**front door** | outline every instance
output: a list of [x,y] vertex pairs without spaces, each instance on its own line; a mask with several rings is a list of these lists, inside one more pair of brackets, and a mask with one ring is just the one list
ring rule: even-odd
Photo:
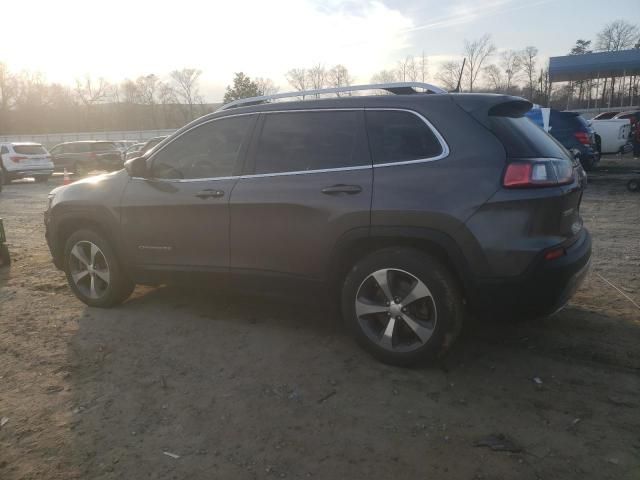
[[363,229],[368,233],[372,190],[372,168],[367,146],[362,109],[338,110],[263,113],[259,123],[255,142],[247,162],[249,170],[239,181],[231,196],[230,261],[232,272],[250,274],[284,274],[290,276],[320,279],[326,274],[331,253],[341,236],[354,229]]
[[127,184],[121,203],[121,219],[122,231],[129,258],[133,258],[137,267],[155,269],[219,271],[228,269],[229,253],[229,198],[238,178],[233,176],[239,170],[256,115],[242,115],[212,120],[195,127],[179,136],[152,155],[148,161],[150,175],[146,178],[134,178]]

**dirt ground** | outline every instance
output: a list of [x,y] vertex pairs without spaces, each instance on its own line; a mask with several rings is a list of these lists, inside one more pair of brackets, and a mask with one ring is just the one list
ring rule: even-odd
[[[569,479],[640,479],[640,310],[602,279],[610,281],[640,304],[640,194],[629,193],[624,186],[632,168],[640,170],[640,161],[613,159],[605,160],[592,176],[582,204],[583,219],[595,238],[591,274],[568,307],[552,318],[528,322],[470,324],[449,356],[437,365],[411,369],[392,368],[374,361],[357,347],[327,309],[249,297],[225,297],[170,288],[137,288],[132,298],[118,309],[102,310],[85,307],[71,295],[62,273],[54,269],[45,243],[42,216],[47,193],[60,179],[41,185],[27,181],[7,186],[0,196],[0,217],[4,217],[14,264],[0,273],[0,479],[210,479],[296,478]],[[505,434],[510,452],[476,446],[490,434]]]

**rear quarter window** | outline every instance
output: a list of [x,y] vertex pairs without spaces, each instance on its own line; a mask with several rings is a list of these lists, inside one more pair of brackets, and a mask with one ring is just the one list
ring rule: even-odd
[[502,143],[509,158],[565,158],[569,155],[561,144],[526,117],[489,116],[489,122],[491,130]]
[[98,143],[94,143],[92,146],[92,150],[96,152],[100,152],[117,150],[116,146],[114,143],[108,142],[102,142]]
[[369,142],[374,164],[383,164],[433,158],[443,154],[443,147],[429,126],[419,117],[411,112],[386,110],[374,111],[366,111],[366,120]]
[[42,145],[13,145],[13,149],[17,154],[28,155],[43,155],[47,154],[47,152]]

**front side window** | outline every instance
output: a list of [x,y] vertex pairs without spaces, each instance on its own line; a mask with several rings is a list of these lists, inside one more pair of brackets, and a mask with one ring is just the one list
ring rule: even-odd
[[350,167],[367,164],[367,160],[358,151],[358,133],[362,111],[311,111],[307,112],[286,112],[266,114],[255,157],[255,174],[280,173]]
[[117,149],[114,143],[106,142],[100,142],[93,144],[93,151],[98,152],[112,151]]
[[253,120],[252,116],[239,116],[209,122],[194,128],[174,140],[152,157],[152,177],[162,179],[190,179],[223,177],[232,176],[241,150],[248,137],[249,126]]
[[443,151],[442,146],[431,129],[421,118],[410,112],[402,111],[383,110],[377,111],[366,111],[366,120],[369,142],[374,164],[384,164],[432,158],[440,155]]

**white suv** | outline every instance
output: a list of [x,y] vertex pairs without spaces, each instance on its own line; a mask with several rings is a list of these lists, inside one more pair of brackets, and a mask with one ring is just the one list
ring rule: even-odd
[[49,153],[41,144],[28,142],[0,143],[0,164],[1,168],[0,175],[3,184],[7,184],[12,180],[27,177],[32,177],[38,182],[44,182],[52,175],[54,167]]

